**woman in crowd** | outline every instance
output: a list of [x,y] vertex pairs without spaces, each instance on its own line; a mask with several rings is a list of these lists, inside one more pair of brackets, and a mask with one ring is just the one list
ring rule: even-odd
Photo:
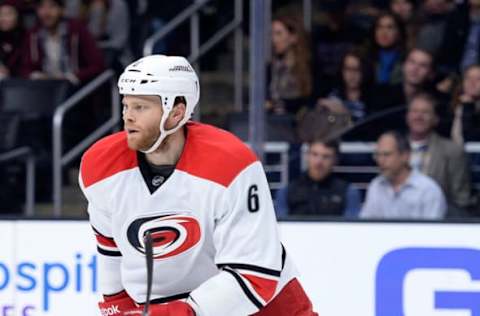
[[369,59],[373,61],[375,69],[375,81],[379,84],[393,84],[401,82],[401,66],[405,51],[405,41],[406,35],[404,26],[401,20],[395,14],[386,12],[379,15],[374,24],[372,38],[368,49]]
[[20,66],[23,43],[25,38],[25,34],[21,18],[19,4],[18,6],[19,0],[4,0],[0,2],[0,78],[13,77],[17,76]]
[[462,144],[467,141],[480,141],[480,65],[476,64],[466,68],[463,75],[463,79],[456,91],[452,104],[453,117],[453,121],[451,129],[451,136],[454,141],[459,144]]
[[268,109],[274,113],[278,114],[289,113],[296,114],[301,107],[307,104],[312,90],[311,57],[306,35],[301,23],[295,18],[291,16],[279,16],[274,19],[272,23],[272,39],[273,57],[270,65],[269,92],[269,101],[267,105]]
[[318,104],[331,107],[335,105],[337,112],[346,112],[350,114],[353,122],[363,119],[366,115],[368,111],[367,106],[369,102],[371,85],[373,79],[371,65],[367,59],[362,56],[359,52],[353,50],[345,54],[342,60],[338,84],[329,94],[327,99],[320,99]]

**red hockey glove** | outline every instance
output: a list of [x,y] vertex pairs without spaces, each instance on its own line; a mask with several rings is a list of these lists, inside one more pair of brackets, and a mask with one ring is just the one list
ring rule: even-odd
[[[195,316],[195,312],[190,306],[190,305],[181,301],[173,301],[173,302],[161,304],[156,304],[150,305],[149,310],[149,316]],[[143,307],[139,307],[128,311],[122,315],[129,316],[135,316],[142,315]]]
[[125,312],[137,308],[134,302],[128,295],[125,291],[123,291],[115,296],[105,297],[105,302],[99,302],[98,305],[100,309],[102,316],[115,316],[113,315],[123,316]]

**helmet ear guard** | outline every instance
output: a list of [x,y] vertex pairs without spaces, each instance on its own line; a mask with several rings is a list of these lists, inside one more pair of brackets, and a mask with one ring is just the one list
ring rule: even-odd
[[[185,58],[176,56],[153,55],[142,58],[128,66],[119,78],[118,83],[120,94],[125,95],[156,95],[160,96],[163,112],[160,124],[160,136],[155,142],[145,153],[150,153],[156,150],[167,136],[173,133],[183,126],[191,117],[193,111],[199,100],[200,94],[198,77],[192,67]],[[175,98],[180,96],[184,97],[186,102],[185,116],[176,127],[170,130],[165,130],[165,123],[174,105]]]

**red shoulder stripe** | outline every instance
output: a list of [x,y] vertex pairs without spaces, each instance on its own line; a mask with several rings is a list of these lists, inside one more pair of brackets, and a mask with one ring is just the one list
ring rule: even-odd
[[226,187],[233,181],[238,174],[248,166],[257,160],[255,154],[240,140],[232,134],[226,131],[204,124],[190,122],[187,125],[188,132],[184,150],[181,156],[176,168],[191,174],[217,183]]

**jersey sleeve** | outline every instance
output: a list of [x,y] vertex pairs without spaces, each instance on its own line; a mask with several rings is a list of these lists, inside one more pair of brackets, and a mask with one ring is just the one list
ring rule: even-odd
[[99,188],[85,187],[82,178],[82,173],[80,173],[79,182],[82,191],[88,202],[88,206],[89,220],[96,238],[97,244],[99,275],[99,284],[100,292],[105,296],[114,295],[124,290],[121,281],[120,267],[121,263],[121,254],[112,235],[111,228],[111,217],[106,204],[103,200],[101,193],[99,192]]
[[219,213],[213,235],[216,251],[215,261],[221,272],[205,282],[190,294],[200,310],[199,314],[203,316],[225,315],[242,316],[253,314],[264,307],[274,296],[282,268],[282,247],[279,239],[276,220],[268,183],[261,163],[257,161],[251,164],[242,171],[227,188],[224,197],[224,211]]

